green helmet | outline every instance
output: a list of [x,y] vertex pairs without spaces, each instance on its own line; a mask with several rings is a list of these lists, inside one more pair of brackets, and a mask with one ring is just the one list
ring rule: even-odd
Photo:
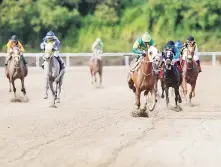
[[101,42],[102,40],[99,38],[96,39],[97,42]]
[[18,37],[15,35],[14,34],[11,38],[11,39],[13,42],[17,42],[18,41]]
[[148,32],[145,32],[142,36],[142,41],[145,42],[150,42],[152,38]]

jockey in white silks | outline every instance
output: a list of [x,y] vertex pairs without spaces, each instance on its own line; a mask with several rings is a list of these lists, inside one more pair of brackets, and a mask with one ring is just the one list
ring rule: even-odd
[[96,40],[92,45],[93,58],[94,56],[98,56],[103,53],[103,47],[104,45],[101,39],[99,38],[96,39]]
[[[200,60],[199,56],[198,49],[197,45],[193,36],[189,36],[187,39],[187,41],[185,42],[181,51],[181,54],[183,54],[183,51],[183,50],[187,48],[187,49],[189,48],[193,48],[194,50],[194,57],[193,57],[196,62],[198,66],[199,72],[202,72],[200,64]],[[185,56],[183,55],[182,60],[183,61],[185,60]]]

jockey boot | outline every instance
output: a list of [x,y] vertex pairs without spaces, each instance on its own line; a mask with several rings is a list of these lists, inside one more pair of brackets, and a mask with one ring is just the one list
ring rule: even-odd
[[200,64],[200,60],[197,60],[196,63],[197,63],[199,72],[202,72]]
[[24,57],[22,53],[21,57],[23,62],[26,67],[27,63],[27,62]]
[[61,70],[63,67],[63,62],[60,57],[61,56],[57,56],[56,59],[58,60]]

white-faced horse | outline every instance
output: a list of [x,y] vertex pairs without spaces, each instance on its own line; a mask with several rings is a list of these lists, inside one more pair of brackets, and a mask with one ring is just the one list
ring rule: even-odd
[[[45,84],[45,88],[46,94],[45,99],[49,98],[48,97],[48,93],[47,92],[50,86],[50,89],[54,98],[53,103],[54,108],[55,106],[56,101],[58,104],[60,101],[60,96],[61,88],[63,80],[64,73],[60,73],[61,69],[60,65],[57,59],[55,58],[53,49],[55,44],[55,42],[47,42],[45,46],[45,53],[43,57],[45,61],[44,62],[44,70]],[[55,90],[53,85],[55,82]]]

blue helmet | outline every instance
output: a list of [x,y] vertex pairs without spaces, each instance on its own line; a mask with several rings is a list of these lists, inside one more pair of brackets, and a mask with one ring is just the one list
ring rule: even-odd
[[183,46],[180,40],[177,40],[175,44],[175,47],[179,48],[179,49],[183,47]]
[[48,36],[55,36],[55,34],[51,31],[50,31],[45,35]]

